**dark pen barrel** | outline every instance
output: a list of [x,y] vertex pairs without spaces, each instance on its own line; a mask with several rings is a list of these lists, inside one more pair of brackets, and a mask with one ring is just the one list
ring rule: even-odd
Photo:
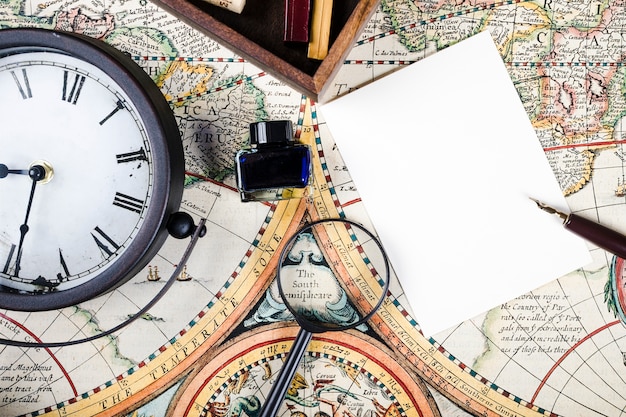
[[600,247],[622,258],[626,259],[626,236],[607,227],[574,214],[570,214],[567,218],[564,223],[565,228]]
[[273,383],[269,393],[257,417],[276,417],[281,406],[284,401],[286,393],[290,387],[295,374],[313,336],[313,333],[301,327],[289,352],[286,360],[277,378]]

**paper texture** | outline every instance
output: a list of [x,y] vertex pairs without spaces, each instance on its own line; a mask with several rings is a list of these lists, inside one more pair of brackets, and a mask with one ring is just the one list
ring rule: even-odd
[[567,212],[567,205],[513,84],[489,33],[483,32],[320,107],[320,114],[327,123],[408,298],[416,319],[426,336],[435,334],[566,274],[590,262],[591,258],[585,242],[563,228],[559,219],[539,210],[529,197],[536,198]]

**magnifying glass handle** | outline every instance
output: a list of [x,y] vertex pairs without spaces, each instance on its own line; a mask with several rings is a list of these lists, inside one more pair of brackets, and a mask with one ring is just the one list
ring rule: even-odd
[[290,386],[300,362],[306,351],[313,334],[313,333],[301,328],[298,333],[285,362],[278,376],[274,382],[268,396],[265,401],[258,416],[256,417],[276,417],[278,411],[284,400],[285,395]]

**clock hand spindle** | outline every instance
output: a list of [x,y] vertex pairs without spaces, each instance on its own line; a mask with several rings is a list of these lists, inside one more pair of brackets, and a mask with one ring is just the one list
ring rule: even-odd
[[8,176],[8,174],[12,174],[29,175],[30,171],[29,169],[10,169],[4,164],[0,164],[0,178],[4,178]]
[[45,178],[46,172],[44,167],[40,165],[33,165],[28,171],[28,175],[32,180],[32,184],[28,202],[24,222],[20,227],[20,238],[16,257],[15,270],[15,276],[19,276],[22,253],[22,249],[26,233],[29,231],[28,222],[31,210],[37,183],[44,178]]

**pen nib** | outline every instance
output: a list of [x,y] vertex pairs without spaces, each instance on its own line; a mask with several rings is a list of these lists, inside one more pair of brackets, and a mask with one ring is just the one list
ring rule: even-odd
[[530,197],[531,200],[535,202],[540,209],[552,214],[555,214],[565,221],[567,219],[567,215],[566,214],[559,211],[554,208],[549,206],[542,202]]

